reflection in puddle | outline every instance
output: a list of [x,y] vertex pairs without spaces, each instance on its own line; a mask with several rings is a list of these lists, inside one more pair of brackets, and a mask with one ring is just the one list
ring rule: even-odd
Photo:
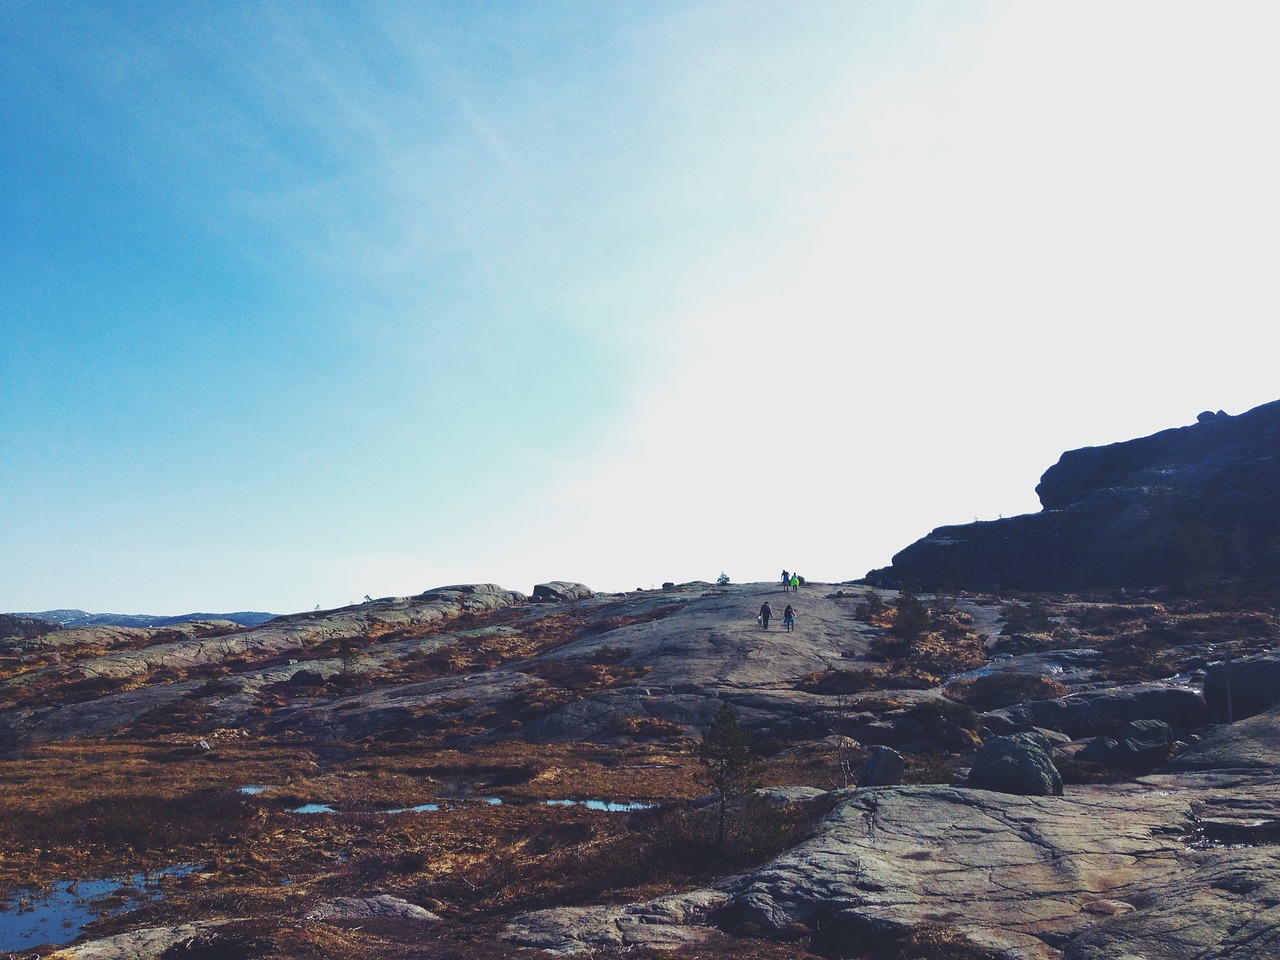
[[[358,815],[396,815],[408,813],[431,812],[442,810],[441,803],[430,802],[406,807],[378,810],[346,811]],[[287,812],[297,814],[336,814],[341,812],[329,804],[309,803],[297,807],[289,808]],[[492,797],[474,802],[500,806],[503,802],[501,798]],[[451,800],[442,809],[448,809],[468,805],[468,801]]]
[[[489,797],[470,799],[452,798],[441,803],[431,802],[405,807],[381,810],[341,811],[328,804],[310,803],[287,809],[290,814],[334,814],[345,812],[366,816],[379,815],[394,815],[456,809],[479,805],[499,806],[504,803],[502,798]],[[596,799],[581,800],[569,799],[554,799],[543,802],[549,806],[581,806],[591,810],[610,812],[626,812],[657,807],[657,803],[633,802],[620,802]]]
[[653,808],[658,804],[638,802],[617,802],[594,799],[588,800],[579,800],[563,799],[546,801],[546,805],[565,806],[571,806],[580,805],[592,810],[612,812],[626,812]]
[[419,812],[436,811],[440,809],[439,805],[435,803],[427,803],[409,807],[390,809],[382,812],[389,814],[398,814],[414,812]]
[[183,876],[200,868],[192,865],[179,865],[158,872],[111,879],[57,881],[44,890],[23,890],[0,902],[0,951],[14,951],[45,943],[64,945],[78,937],[84,926],[101,916],[118,914],[163,897],[156,885],[163,876]]
[[329,805],[317,803],[310,803],[294,808],[290,808],[288,812],[298,814],[327,814],[337,813],[336,809]]

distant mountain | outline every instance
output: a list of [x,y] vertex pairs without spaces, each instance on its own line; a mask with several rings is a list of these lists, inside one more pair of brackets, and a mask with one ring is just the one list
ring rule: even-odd
[[178,616],[136,615],[104,613],[91,613],[77,609],[57,609],[39,612],[12,613],[8,616],[49,621],[59,624],[63,628],[107,625],[133,627],[162,627],[195,620],[208,620],[213,619],[228,620],[244,626],[255,627],[275,618],[277,614],[261,612],[207,613],[192,613]]

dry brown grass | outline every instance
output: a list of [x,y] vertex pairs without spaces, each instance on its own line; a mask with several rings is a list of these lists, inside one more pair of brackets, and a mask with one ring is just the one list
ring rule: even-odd
[[[7,815],[0,823],[0,893],[53,880],[110,876],[186,863],[201,865],[193,875],[165,880],[166,898],[125,916],[100,920],[94,934],[204,918],[238,918],[247,921],[197,939],[182,956],[315,956],[355,958],[451,954],[411,952],[430,945],[458,956],[519,956],[495,937],[499,920],[518,911],[557,904],[641,899],[706,882],[723,870],[778,853],[804,829],[806,812],[748,818],[732,851],[712,851],[707,816],[679,805],[706,792],[690,741],[630,746],[498,744],[465,752],[426,744],[325,744],[280,742],[224,732],[206,752],[194,748],[186,735],[34,745],[23,757],[0,761]],[[368,937],[350,938],[340,926],[320,925],[299,939],[297,918],[319,898],[389,892],[443,913],[449,922],[427,937],[390,922]],[[634,813],[602,813],[579,806],[548,806],[547,799],[592,799],[664,802],[666,807]],[[288,812],[303,801],[330,804],[338,814],[305,815]],[[795,764],[778,763],[766,779],[794,783]],[[385,810],[435,801],[441,810],[394,814]],[[763,943],[756,956],[801,956],[793,945],[780,952]],[[251,784],[270,786],[263,794],[248,796],[238,789]]]

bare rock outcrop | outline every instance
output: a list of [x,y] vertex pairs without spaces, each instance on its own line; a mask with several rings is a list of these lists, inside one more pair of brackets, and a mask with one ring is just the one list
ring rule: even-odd
[[236,921],[212,920],[165,927],[145,927],[109,937],[92,940],[56,951],[47,960],[156,960],[172,949],[191,943]]
[[872,582],[909,581],[926,590],[946,581],[1032,590],[1181,584],[1219,575],[1272,575],[1280,571],[1280,497],[1280,400],[1232,417],[1224,414],[1122,443],[1068,451],[1046,471],[1036,489],[1043,507],[1040,513],[977,523],[940,527],[893,556],[891,566],[867,573]]
[[340,897],[320,902],[305,915],[305,920],[328,920],[361,921],[375,919],[406,920],[425,923],[438,923],[441,917],[431,911],[398,897],[386,893],[361,897]]
[[515,944],[540,948],[554,955],[569,955],[591,952],[602,946],[622,949],[675,950],[697,944],[707,935],[711,914],[729,902],[729,897],[720,891],[704,890],[634,904],[555,908],[521,916],[508,926],[504,936]]
[[1202,726],[1209,720],[1203,694],[1198,690],[1187,686],[1164,683],[1146,683],[1083,692],[1060,698],[1030,701],[984,714],[984,722],[991,731],[1001,735],[1037,728],[1060,731],[1074,738],[1090,737],[1111,733],[1117,725],[1140,720],[1158,720],[1168,724],[1177,734],[1186,733]]
[[594,591],[580,583],[565,581],[554,581],[538,584],[533,588],[532,598],[533,602],[565,602],[589,598],[594,596]]
[[841,801],[804,843],[750,874],[726,879],[691,901],[690,895],[642,904],[547,910],[519,917],[508,929],[510,939],[561,954],[583,953],[596,947],[696,943],[709,924],[785,937],[807,927],[816,950],[830,956],[860,955],[916,931],[943,928],[1000,957],[1015,960],[1117,960],[1139,956],[1174,960],[1234,960],[1275,955],[1280,944],[1280,870],[1269,846],[1241,851],[1203,841],[1202,823],[1251,823],[1261,810],[1280,810],[1280,786],[1273,777],[1239,798],[1234,781],[1160,776],[1119,788],[1074,788],[1062,797],[1031,797],[952,787],[897,787],[838,791]]

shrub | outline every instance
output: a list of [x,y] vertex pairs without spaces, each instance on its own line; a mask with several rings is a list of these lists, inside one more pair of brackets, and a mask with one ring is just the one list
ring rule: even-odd
[[727,574],[722,571],[716,580],[717,584],[723,586],[728,585],[732,582]]
[[904,757],[904,767],[903,784],[951,784],[955,777],[955,767],[950,759],[935,751],[916,755],[909,754]]
[[842,670],[831,668],[811,674],[801,680],[798,685],[799,689],[813,693],[836,696],[856,694],[873,691],[916,689],[927,689],[937,685],[938,678],[909,664],[895,663],[883,669]]
[[874,588],[868,588],[864,596],[864,600],[855,607],[855,615],[861,620],[867,621],[885,610],[885,604],[879,593]]
[[915,594],[908,591],[903,593],[896,601],[897,610],[893,628],[894,635],[900,639],[909,643],[920,639],[929,629],[932,624],[931,616],[927,607]]
[[979,733],[981,724],[976,711],[964,704],[944,699],[922,701],[908,710],[906,716],[921,724],[927,734],[941,744],[961,749],[977,745],[980,741]]
[[1030,632],[1037,633],[1045,633],[1052,629],[1053,621],[1042,601],[1035,599],[1026,604],[1011,603],[1000,609],[1000,617],[1005,623],[1003,632],[1008,633]]
[[1066,695],[1067,689],[1062,683],[1049,677],[1006,671],[983,676],[963,679],[950,684],[945,691],[947,697],[965,704],[979,711],[993,710],[1030,700],[1052,699]]

